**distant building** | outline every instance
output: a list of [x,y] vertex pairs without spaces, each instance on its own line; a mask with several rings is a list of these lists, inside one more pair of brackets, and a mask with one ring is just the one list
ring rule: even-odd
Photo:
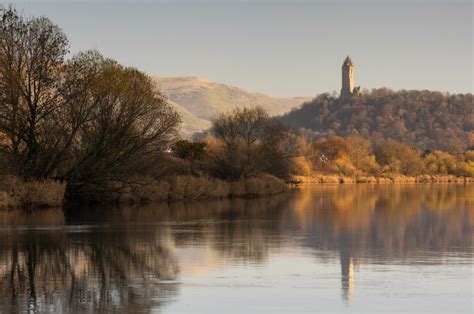
[[361,95],[360,87],[355,87],[354,74],[355,67],[350,57],[347,56],[342,66],[342,85],[340,98],[347,99],[357,96]]

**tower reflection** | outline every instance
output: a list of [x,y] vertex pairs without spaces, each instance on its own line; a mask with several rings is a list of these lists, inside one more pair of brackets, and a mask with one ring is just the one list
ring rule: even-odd
[[341,278],[342,296],[344,300],[348,301],[351,299],[353,290],[354,280],[354,264],[353,259],[349,251],[341,250],[340,254],[341,274]]
[[210,271],[242,264],[263,266],[269,262],[272,255],[292,254],[303,251],[319,264],[334,264],[341,269],[336,279],[345,303],[358,297],[356,279],[363,280],[363,273],[354,273],[360,265],[393,262],[400,264],[422,261],[426,264],[442,263],[436,256],[446,253],[455,254],[472,254],[474,222],[474,186],[434,185],[392,185],[388,186],[362,185],[341,186],[315,185],[301,188],[298,192],[260,199],[241,199],[186,203],[162,204],[67,211],[56,209],[33,212],[16,211],[0,212],[0,312],[47,311],[60,311],[66,309],[78,312],[148,312],[179,300],[182,274]]
[[[321,252],[337,252],[340,260],[342,298],[346,301],[350,301],[356,288],[354,268],[358,263],[359,258],[363,256],[363,263],[379,263],[388,260],[404,263],[420,258],[420,254],[435,255],[445,252],[462,253],[472,253],[472,241],[474,233],[474,186],[470,185],[351,185],[345,186],[316,185],[302,189],[299,196],[290,201],[295,228],[304,234],[304,245],[315,249],[316,254],[324,263],[325,257]],[[441,263],[438,259],[426,258],[423,263]]]

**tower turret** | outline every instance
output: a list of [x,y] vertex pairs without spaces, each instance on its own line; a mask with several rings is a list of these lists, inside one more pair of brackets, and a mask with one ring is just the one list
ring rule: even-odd
[[354,87],[354,65],[350,57],[348,56],[347,56],[342,66],[342,80],[341,97],[344,98],[348,98],[352,97],[352,95]]
[[355,67],[354,64],[349,56],[347,56],[342,66],[342,79],[341,98],[350,98],[354,96],[358,96],[359,92],[359,88],[355,87],[354,74]]

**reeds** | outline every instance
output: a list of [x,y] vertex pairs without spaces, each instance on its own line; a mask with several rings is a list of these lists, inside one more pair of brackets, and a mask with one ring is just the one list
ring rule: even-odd
[[64,200],[65,184],[57,181],[51,180],[29,181],[24,181],[12,176],[0,176],[0,209],[19,207],[55,207],[62,206]]
[[150,178],[141,178],[139,183],[130,186],[125,193],[121,193],[120,202],[143,203],[155,201],[194,200],[239,197],[248,197],[269,195],[282,193],[289,190],[288,185],[278,178],[268,175],[252,178],[243,179],[235,182],[230,182],[202,176],[181,175],[170,177],[161,181],[157,181]]

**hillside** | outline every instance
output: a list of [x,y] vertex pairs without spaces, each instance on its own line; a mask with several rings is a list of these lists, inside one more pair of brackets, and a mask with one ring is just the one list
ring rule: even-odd
[[182,120],[182,124],[180,130],[181,135],[189,136],[196,132],[200,132],[203,130],[210,128],[211,124],[210,120],[200,118],[195,115],[189,111],[181,105],[168,99],[168,101],[173,107],[180,115]]
[[259,93],[252,93],[233,86],[212,82],[196,77],[162,77],[154,76],[153,78],[161,92],[169,99],[172,105],[174,105],[178,112],[183,113],[184,117],[183,133],[188,135],[196,131],[201,131],[209,127],[211,119],[214,114],[238,107],[249,106],[260,106],[269,111],[270,115],[280,115],[305,102],[311,99],[308,97],[302,97],[286,98],[274,97]]
[[438,92],[424,91],[394,91],[384,88],[374,90],[358,98],[343,100],[324,94],[280,117],[281,121],[293,129],[298,130],[315,139],[320,139],[335,135],[345,136],[352,132],[358,133],[374,142],[389,138],[413,145],[422,150],[429,149],[439,149],[455,151],[474,146],[474,114],[472,94],[465,94],[449,95]]

